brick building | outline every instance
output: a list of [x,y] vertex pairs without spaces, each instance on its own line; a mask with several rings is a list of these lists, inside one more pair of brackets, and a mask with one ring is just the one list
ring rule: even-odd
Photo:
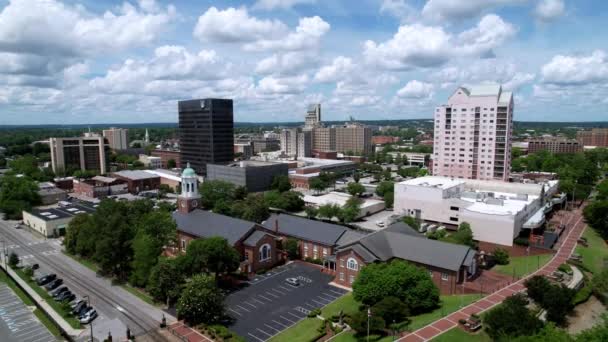
[[372,144],[377,145],[381,145],[394,143],[398,143],[401,139],[399,137],[389,136],[373,136],[372,139]]
[[577,131],[577,139],[581,145],[585,146],[608,147],[608,128],[594,128],[590,130]]
[[158,149],[150,151],[152,156],[160,157],[161,159],[161,166],[166,169],[169,168],[168,165],[169,160],[171,160],[175,161],[175,164],[178,168],[181,164],[180,150]]
[[161,181],[159,176],[142,170],[125,170],[123,171],[116,172],[112,174],[116,179],[123,180],[127,185],[128,191],[133,194],[136,194],[142,191],[156,190],[160,187]]
[[545,150],[555,154],[568,153],[576,153],[582,151],[583,147],[577,140],[562,138],[546,138],[532,139],[528,141],[528,153],[535,153],[542,150]]
[[96,176],[90,179],[73,179],[73,193],[79,195],[91,198],[104,198],[108,196],[115,195],[124,194],[128,192],[127,184],[122,180],[115,178],[100,176]]

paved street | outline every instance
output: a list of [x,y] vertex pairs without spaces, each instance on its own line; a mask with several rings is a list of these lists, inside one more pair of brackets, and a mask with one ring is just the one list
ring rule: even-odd
[[[13,229],[14,222],[0,220],[0,240],[3,240],[9,252],[14,250],[20,257],[23,264],[39,263],[41,269],[36,272],[36,276],[48,273],[55,273],[64,280],[64,284],[79,297],[88,295],[92,306],[97,310],[100,316],[93,323],[94,336],[100,338],[106,338],[109,332],[116,338],[125,336],[127,327],[137,336],[146,333],[156,341],[166,340],[155,332],[163,315],[163,311],[144,302],[135,296],[117,286],[113,286],[110,280],[102,277],[97,277],[95,273],[62,253],[59,241],[52,239],[47,240],[34,235],[25,229]],[[169,322],[173,319],[166,313]],[[85,334],[89,334],[89,329],[85,329]]]
[[[257,281],[249,286],[230,295],[227,299],[226,304],[228,313],[237,321],[230,328],[248,341],[257,342],[265,341],[305,318],[311,310],[323,307],[345,294],[344,290],[328,284],[334,278],[326,273],[321,273],[319,269],[313,266],[300,263],[292,263],[284,268],[283,271]],[[293,286],[285,282],[285,278],[297,278],[300,282],[300,286]]]
[[12,290],[5,283],[0,283],[0,341],[5,342],[47,342],[56,341],[56,339]]

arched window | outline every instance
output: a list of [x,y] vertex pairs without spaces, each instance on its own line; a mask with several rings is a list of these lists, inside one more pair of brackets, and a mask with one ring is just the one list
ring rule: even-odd
[[271,258],[271,248],[269,244],[265,244],[261,246],[259,250],[259,260],[261,261],[265,261]]
[[357,261],[353,258],[349,258],[347,261],[347,267],[348,269],[358,271],[358,265]]

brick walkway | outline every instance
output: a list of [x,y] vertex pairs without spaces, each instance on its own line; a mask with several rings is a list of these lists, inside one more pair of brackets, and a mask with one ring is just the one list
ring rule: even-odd
[[[406,342],[417,342],[428,341],[457,326],[459,319],[467,319],[472,314],[478,314],[488,310],[501,303],[504,299],[525,289],[523,284],[527,278],[536,275],[547,275],[552,273],[571,256],[577,244],[578,239],[584,230],[585,226],[582,219],[582,208],[575,210],[573,216],[567,225],[569,231],[564,232],[565,236],[559,244],[557,252],[551,260],[537,271],[520,280],[501,289],[449,315],[431,323],[426,326],[408,334],[399,339],[399,341]],[[573,219],[575,221],[574,226],[569,226]]]
[[168,329],[171,333],[184,341],[191,342],[203,342],[201,341],[210,342],[214,342],[210,338],[206,337],[196,330],[183,324],[183,322],[179,321],[181,322],[176,322],[168,326]]

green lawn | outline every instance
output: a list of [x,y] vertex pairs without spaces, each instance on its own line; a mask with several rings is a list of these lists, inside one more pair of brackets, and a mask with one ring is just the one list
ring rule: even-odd
[[[4,270],[0,270],[0,283],[6,283],[22,301],[26,306],[34,306],[35,304],[33,300],[20,288],[16,284],[13,280],[8,277]],[[54,322],[42,311],[40,309],[36,308],[33,313],[40,321],[53,335],[57,337],[61,337],[61,332]]]
[[584,266],[594,273],[599,273],[603,267],[603,260],[608,258],[608,247],[605,242],[596,231],[589,227],[587,227],[582,235],[587,238],[589,247],[585,247],[581,245],[576,247],[576,252],[582,256]]
[[[407,330],[413,331],[426,325],[457,310],[462,306],[465,306],[475,301],[480,297],[476,294],[468,295],[441,296],[441,307],[431,312],[411,317],[411,323]],[[273,342],[302,341],[310,341],[316,334],[316,330],[320,321],[316,319],[307,318],[282,333],[269,340]],[[322,309],[322,316],[328,318],[339,313],[342,309],[345,314],[354,313],[358,311],[360,304],[354,300],[350,292]],[[358,340],[354,332],[345,332],[331,341],[338,342],[352,342]],[[376,336],[370,336],[370,341],[377,342],[383,342],[392,341],[392,336]]]
[[99,269],[99,267],[93,262],[87,259],[63,251],[64,254],[69,257],[73,259],[91,270],[96,273]]
[[509,264],[505,265],[497,265],[492,268],[494,271],[519,278],[531,273],[543,266],[552,258],[553,254],[545,254],[541,255],[527,256],[515,257],[511,257]]
[[122,284],[121,287],[145,302],[151,305],[159,307],[162,306],[162,303],[159,303],[154,300],[148,293],[138,288],[134,287],[129,284]]
[[472,334],[468,333],[463,330],[459,328],[454,328],[438,336],[431,341],[436,342],[491,342],[492,340],[487,334],[482,331]]

